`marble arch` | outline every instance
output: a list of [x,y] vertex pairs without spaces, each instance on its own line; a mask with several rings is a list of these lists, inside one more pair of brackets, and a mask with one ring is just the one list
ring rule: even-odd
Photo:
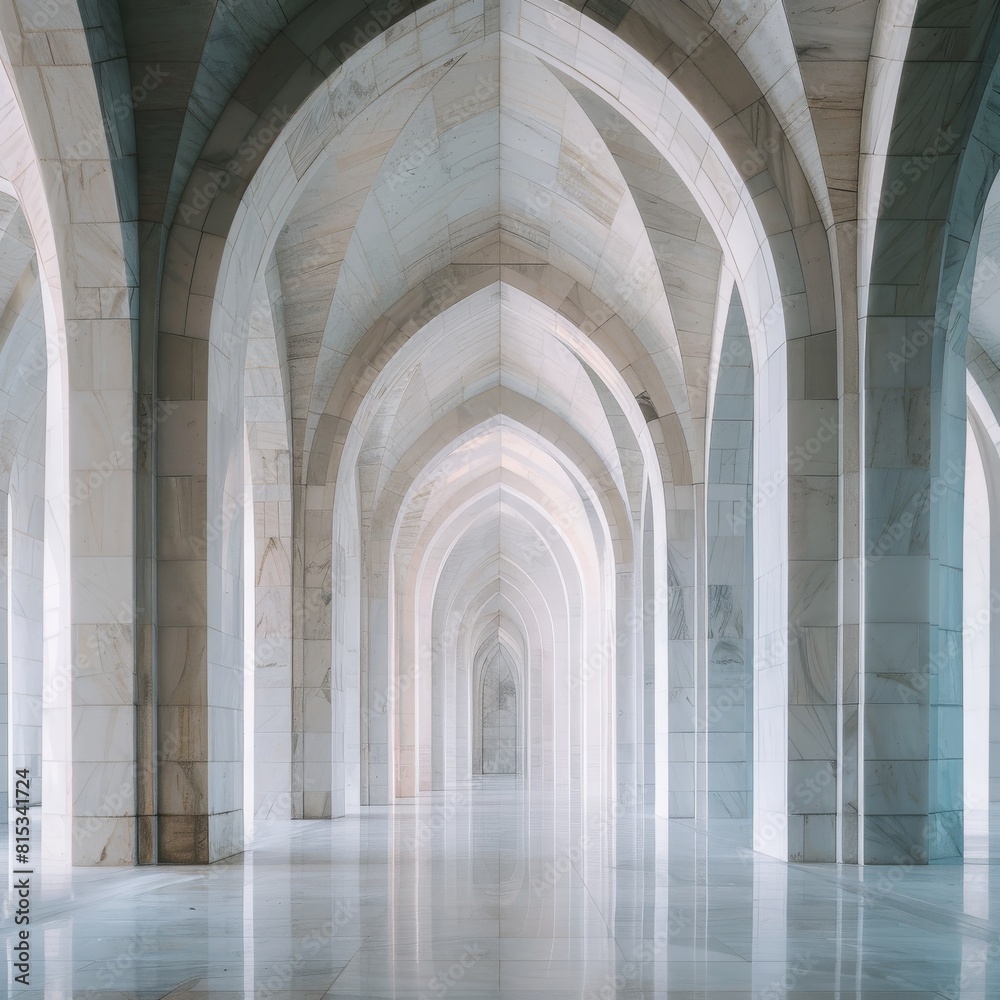
[[[552,531],[553,525],[536,498],[532,500],[525,497],[525,487],[505,470],[499,488],[483,489],[478,496],[470,498],[468,513],[459,509],[455,515],[470,523],[463,531],[468,532],[477,521],[487,519],[498,509],[502,516],[494,547],[500,553],[510,551],[517,554],[506,560],[532,577],[539,607],[562,607],[561,626],[566,631],[561,641],[566,644],[567,663],[558,669],[569,670],[571,679],[585,679],[583,673],[574,674],[572,664],[581,660],[588,649],[596,648],[602,638],[589,613],[599,608],[608,589],[608,571],[601,569],[596,553],[580,552],[581,540],[573,546],[563,531]],[[399,590],[403,593],[414,593],[423,605],[425,619],[433,622],[439,606],[444,621],[455,620],[465,622],[469,612],[454,613],[455,604],[466,589],[479,593],[465,581],[473,577],[450,573],[446,591],[443,574],[454,562],[454,554],[465,534],[452,531],[444,537],[455,537],[451,543],[440,540],[450,526],[444,523],[427,527],[435,536],[426,544],[447,550],[437,555],[429,551],[421,565],[421,575],[433,572],[433,583],[426,588],[416,581],[412,589]],[[480,560],[475,566],[477,585],[488,590],[492,562]],[[526,527],[519,540],[503,527],[505,517]],[[509,582],[509,573],[503,573],[497,587]],[[525,692],[529,675],[524,673],[520,689]],[[440,625],[429,630],[431,636],[442,633]],[[575,619],[569,615],[567,608],[577,608]],[[602,787],[610,787],[609,777],[605,774]],[[615,669],[614,661],[608,661],[607,673]],[[454,645],[456,654],[461,645],[460,639]]]
[[[670,595],[658,629],[657,722],[656,809],[691,818],[705,816],[711,514],[714,421],[753,425],[753,471],[739,470],[752,518],[756,846],[781,858],[867,860],[946,855],[959,845],[955,740],[943,740],[927,769],[927,816],[882,793],[888,769],[924,771],[919,758],[884,758],[874,719],[904,718],[954,736],[956,665],[940,675],[952,693],[913,707],[882,698],[885,638],[899,625],[945,650],[959,629],[954,596],[960,568],[952,522],[961,499],[944,466],[963,447],[967,367],[992,405],[996,364],[985,270],[995,258],[994,13],[986,2],[964,10],[970,57],[938,60],[933,114],[919,117],[924,32],[943,28],[932,5],[883,2],[866,22],[871,44],[834,82],[809,43],[824,33],[801,13],[770,4],[743,23],[728,2],[707,16],[639,1],[599,15],[552,0],[372,5],[354,21],[289,4],[245,29],[255,41],[228,62],[216,59],[233,12],[225,2],[212,17],[191,92],[207,106],[177,129],[177,152],[153,166],[145,106],[120,115],[129,87],[118,55],[99,88],[56,30],[116,49],[115,23],[56,0],[58,29],[13,6],[0,22],[11,89],[3,158],[35,246],[49,371],[49,427],[45,493],[54,561],[45,603],[67,663],[92,640],[126,681],[111,692],[78,675],[51,720],[62,727],[67,794],[52,815],[78,817],[77,857],[153,859],[155,814],[162,858],[216,857],[236,843],[244,805],[228,791],[239,768],[241,608],[252,577],[265,647],[274,652],[293,723],[280,741],[281,774],[255,792],[262,810],[283,796],[294,816],[327,816],[347,806],[329,765],[346,721],[321,706],[360,651],[343,646],[355,600],[346,581],[410,557],[435,562],[405,579],[429,589],[450,557],[420,486],[422,465],[493,409],[533,426],[539,448],[558,445],[610,542],[597,560],[632,574],[629,596],[604,608],[618,622],[664,588]],[[426,352],[444,330],[479,365],[471,330],[487,321],[497,293],[510,347],[495,390],[455,392],[460,360]],[[729,303],[745,311],[754,411],[730,417],[736,396],[725,378]],[[945,483],[951,494],[922,513],[913,550],[870,557],[899,507]],[[896,574],[928,582],[926,622],[863,610]],[[470,511],[487,495],[528,516],[528,476],[489,485],[487,475],[433,501]],[[80,760],[62,710],[73,703],[76,721],[109,719],[121,745],[114,761]],[[257,566],[242,566],[243,426],[249,431]],[[374,540],[391,554],[370,562],[343,524],[370,516],[382,520]],[[58,496],[109,459],[113,469],[81,509]],[[859,164],[830,147],[839,112],[859,125]],[[113,534],[107,527],[126,494],[156,510]],[[175,754],[171,735],[192,715],[200,716],[193,761]],[[895,368],[890,356],[928,323],[942,332]],[[67,115],[38,98],[70,79],[79,92]],[[553,353],[533,368],[515,363],[548,327]],[[958,135],[955,146],[926,152],[942,126]],[[392,381],[420,355],[421,377]],[[816,774],[833,775],[819,797],[809,791]],[[419,525],[423,534],[411,547],[394,539]],[[504,86],[489,83],[501,65],[515,68]],[[561,364],[575,374],[571,391],[554,376]],[[634,687],[646,654],[630,650]],[[844,438],[871,431],[864,453]],[[113,595],[93,584],[102,573],[115,579]],[[145,424],[155,421],[156,469]],[[150,687],[160,663],[164,697]],[[399,398],[369,410],[383,390]],[[426,392],[430,417],[412,402]]]
[[[445,686],[452,686],[451,675],[459,670],[458,657],[474,651],[471,642],[477,619],[470,618],[506,596],[522,618],[529,603],[544,626],[540,637],[528,630],[529,646],[520,689],[524,692],[526,730],[531,737],[528,745],[534,747],[524,765],[526,781],[541,782],[554,773],[569,783],[569,738],[567,725],[559,714],[568,711],[568,702],[558,695],[559,683],[570,668],[570,651],[579,646],[579,621],[572,621],[568,601],[573,587],[561,593],[559,567],[551,563],[536,566],[530,578],[514,559],[503,554],[466,567],[463,549],[477,541],[477,527],[486,537],[506,544],[532,532],[532,527],[501,507],[498,521],[470,525],[444,569],[454,566],[468,571],[467,586],[474,598],[464,600],[451,579],[437,596],[435,614],[442,621],[465,619],[456,631],[453,643],[445,646],[443,660]],[[474,675],[469,690],[456,684],[456,711],[474,712],[477,700]],[[610,775],[606,770],[600,791],[608,795],[611,786]],[[470,650],[463,649],[465,636],[469,636]],[[582,792],[577,775],[576,795]],[[439,634],[449,636],[447,628]]]
[[[481,590],[465,595],[455,614],[460,616],[462,624],[456,635],[454,646],[445,646],[446,665],[454,664],[456,717],[461,704],[471,705],[469,676],[462,677],[461,665],[472,661],[487,622],[493,614],[501,614],[512,623],[510,627],[520,639],[520,662],[524,665],[522,690],[526,699],[530,697],[527,671],[535,659],[553,657],[556,644],[553,624],[542,594],[530,579],[511,577],[498,589],[493,578]],[[552,781],[552,758],[546,758],[541,746],[531,743],[531,719],[526,711],[525,724],[528,741],[524,766],[524,780],[529,783],[537,776],[543,781]],[[455,732],[452,769],[458,777],[471,773],[466,755],[474,744],[473,737],[469,730],[470,720],[465,729]],[[442,749],[445,759],[450,758],[446,735]]]
[[[716,189],[712,186],[726,174],[724,166],[722,175],[705,173],[699,174],[693,178],[692,188],[711,204],[713,215],[724,220],[730,217],[730,212],[735,212],[734,219],[742,219],[746,209],[745,205],[737,198],[736,202],[728,192],[737,188],[727,188],[721,200],[712,201],[708,193]],[[733,245],[733,234],[730,234],[728,249],[737,254],[737,271],[741,281],[744,275],[749,275],[748,263],[739,266],[739,258],[748,261],[758,253],[761,245],[758,241],[760,236],[748,243],[749,234],[755,231],[752,212],[740,231],[744,234]],[[770,302],[770,297],[774,295],[777,287],[774,277],[768,279],[764,278],[764,283],[750,289],[743,288],[747,301],[747,310],[755,316],[761,308],[760,302]],[[769,631],[767,627],[762,625],[763,634],[772,636],[771,642],[774,653],[771,672],[774,676],[774,680],[779,686],[783,684],[783,655],[782,650],[788,646],[780,637],[779,632]],[[240,214],[235,221],[244,238],[248,238],[256,242],[258,246],[264,246],[260,242],[260,236],[252,236],[252,230],[246,227],[250,217],[245,214]],[[263,190],[257,182],[257,176],[264,177],[268,172],[267,163],[277,163],[277,154],[275,150],[279,147],[273,146],[265,159],[265,170],[259,172],[251,184],[251,190]],[[223,261],[224,256],[216,257],[214,251],[208,251],[209,243],[205,243],[203,237],[204,251],[201,261],[210,269],[216,266],[213,260]],[[775,317],[780,315],[780,311],[776,314],[772,309],[770,321],[761,325],[765,331],[775,331],[784,327],[782,319],[775,321]],[[276,216],[274,212],[275,200],[268,191],[268,204],[267,214],[268,220],[283,217],[283,213],[279,211]],[[225,646],[233,647],[234,637],[219,641],[218,645],[213,647],[215,640],[214,632],[210,637],[209,647],[220,650]],[[213,193],[218,196],[228,185],[220,181],[212,181],[209,194]],[[780,453],[782,449],[768,448],[761,451],[762,460],[770,460]],[[772,333],[771,337],[775,344],[768,344],[769,351],[777,344],[777,353],[772,356],[780,359],[782,349],[780,345],[784,342],[781,336],[774,338]],[[775,420],[771,429],[780,437],[784,432],[783,420],[779,418]],[[210,353],[210,369],[214,359],[225,366],[228,362],[224,362],[225,352],[221,354]],[[308,162],[309,150],[316,150],[318,146],[306,144],[295,147],[306,154],[307,159],[303,163]],[[773,804],[783,816],[787,808],[777,800],[782,799],[784,793],[779,793]],[[221,300],[217,300],[214,309],[220,320],[226,315],[225,308],[220,304]],[[218,483],[212,490],[216,498],[220,497],[227,492],[222,483]],[[783,786],[783,780],[776,769],[771,769],[770,774],[777,783],[774,787]],[[227,281],[232,282],[239,271],[224,268],[224,272],[227,276]],[[679,145],[676,159],[679,164],[683,158],[683,151],[691,148],[685,143],[682,148]],[[701,133],[704,142],[711,144],[714,140],[706,129],[702,128]],[[736,183],[743,184],[737,172],[732,172],[731,178],[727,183],[731,185]],[[783,520],[779,513],[776,519],[772,524],[772,528],[776,528]],[[715,163],[723,163],[716,154],[710,165],[715,171]],[[761,566],[763,572],[779,572],[777,567],[773,568]],[[190,244],[189,237],[184,237],[182,243],[172,242],[179,250],[183,242]],[[235,575],[223,572],[222,576],[217,578],[224,581]],[[234,182],[233,191],[241,190],[242,182]],[[675,130],[672,142],[683,142]],[[771,259],[766,252],[760,259],[762,264]],[[199,283],[203,283],[206,272],[200,269]],[[766,531],[764,519],[759,518],[757,523]],[[175,229],[179,240],[185,228]],[[781,491],[779,487],[777,507],[781,506]],[[225,325],[231,329],[232,318],[225,320]],[[570,66],[562,67],[571,73],[576,71]],[[775,372],[780,382],[782,376],[776,367]],[[164,338],[169,343],[175,338],[171,335]],[[178,328],[176,322],[168,323],[171,328]],[[779,842],[775,847],[779,852],[783,850]],[[768,425],[765,421],[761,427],[765,432]],[[225,428],[227,422],[222,420],[219,426]],[[221,443],[222,438],[217,435],[213,439]],[[220,220],[216,216],[216,221],[212,224],[217,226]],[[777,587],[779,593],[783,592],[783,587]],[[285,199],[287,204],[290,199],[286,194]],[[765,657],[762,662],[766,663],[770,661]],[[771,605],[767,604],[767,610],[771,611]],[[766,803],[762,803],[761,809],[765,809]],[[216,463],[214,459],[211,464],[215,467]],[[248,255],[253,259],[253,251]],[[813,567],[809,567],[809,572],[813,572]],[[189,310],[188,316],[194,316]],[[775,362],[780,367],[780,360]],[[730,200],[727,204],[726,200],[727,196]],[[223,293],[222,300],[227,297]],[[695,125],[696,133],[699,127]],[[667,126],[668,131],[673,126]],[[743,258],[738,257],[742,252]],[[164,330],[165,336],[169,331]],[[760,231],[759,224],[756,231]],[[298,158],[301,160],[301,151]],[[186,216],[190,213],[181,213]],[[216,658],[213,652],[212,659]],[[202,192],[203,199],[206,194]],[[754,330],[759,328],[756,324]],[[262,229],[257,231],[262,234]],[[213,571],[214,576],[218,571]],[[231,814],[233,810],[227,810]]]
[[[573,995],[849,991],[1000,993],[1000,913],[992,871],[1000,804],[1000,111],[1000,8],[995,0],[833,0],[828,4],[753,0],[3,0],[0,20],[0,804],[9,818],[12,769],[33,772],[34,989],[158,996],[204,991],[411,995],[450,962],[458,932],[484,944],[451,992],[517,995],[558,982]],[[484,774],[483,679],[498,663],[517,702],[503,717],[506,775]],[[147,927],[170,952],[135,952]]]
[[510,647],[498,639],[487,649],[483,646],[476,656],[478,680],[476,690],[480,692],[478,710],[475,717],[477,723],[479,754],[473,754],[473,760],[479,759],[478,774],[520,774],[527,739],[522,735],[523,721],[523,687],[518,681],[522,673]]
[[[595,529],[604,535],[600,547],[609,555],[614,547],[607,520],[616,525],[615,534],[631,531],[620,502],[605,513],[592,485],[586,492],[545,455],[559,444],[566,448],[565,436],[548,443],[543,434],[524,433],[526,429],[502,415],[500,425],[483,434],[472,431],[476,446],[468,462],[463,462],[447,480],[441,498],[417,509],[422,525],[420,537],[399,550],[400,518],[406,507],[406,499],[396,501],[399,513],[376,518],[393,527],[392,557],[408,567],[412,586],[396,586],[397,593],[418,596],[423,591],[418,579],[424,574],[426,556],[420,552],[441,539],[437,544],[444,547],[439,565],[445,562],[463,521],[490,505],[491,494],[502,498],[511,489],[522,498],[515,503],[529,520],[535,521],[538,545],[527,552],[515,545],[521,560],[537,552],[539,566],[544,564],[553,548],[564,549],[568,557],[575,547],[566,531],[578,520],[584,533]],[[418,462],[422,471],[409,490],[411,495],[423,495],[425,481],[435,479],[437,463],[453,461],[455,453],[446,448],[438,451],[431,463]],[[598,520],[592,529],[579,515],[569,519],[566,526],[560,523],[560,514],[578,504],[581,493]],[[616,563],[627,566],[631,559],[628,533],[621,543],[614,545]],[[584,576],[578,555],[567,563],[565,556],[557,561],[565,563],[564,580]],[[579,453],[561,463],[586,467],[591,462]],[[586,565],[592,575],[596,571],[594,552]],[[508,412],[517,399],[501,403],[503,414]],[[510,437],[524,438],[527,446],[506,442]],[[531,484],[532,477],[545,485],[543,492]],[[403,491],[389,490],[393,500]],[[411,465],[406,455],[400,464]]]

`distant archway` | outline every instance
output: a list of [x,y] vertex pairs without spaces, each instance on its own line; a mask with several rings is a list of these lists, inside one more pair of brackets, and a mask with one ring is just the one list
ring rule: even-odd
[[503,643],[496,643],[487,653],[481,671],[481,681],[479,690],[480,766],[481,774],[517,774],[520,770],[517,733],[518,729],[518,698],[516,674],[510,661],[510,654]]

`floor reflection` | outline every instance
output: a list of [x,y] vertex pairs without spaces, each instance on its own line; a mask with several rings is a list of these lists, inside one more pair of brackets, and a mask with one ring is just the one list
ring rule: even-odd
[[745,830],[721,827],[708,832],[623,809],[610,814],[585,814],[545,788],[525,792],[518,779],[500,776],[340,820],[280,824],[259,832],[252,851],[207,868],[63,869],[44,863],[33,879],[31,988],[24,990],[12,979],[10,893],[5,901],[6,996],[153,998],[170,997],[423,997],[706,998],[856,998],[947,997],[982,1000],[1000,995],[1000,908],[992,907],[999,866],[987,862],[989,849],[1000,858],[996,821],[983,816],[966,864],[900,868],[781,864],[740,846]]

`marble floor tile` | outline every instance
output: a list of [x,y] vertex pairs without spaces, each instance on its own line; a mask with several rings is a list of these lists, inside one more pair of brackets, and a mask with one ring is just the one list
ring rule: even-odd
[[[728,826],[721,834],[647,815],[585,816],[549,789],[531,795],[515,780],[499,776],[340,819],[263,825],[246,853],[213,866],[85,869],[41,863],[33,879],[31,980],[28,989],[13,979],[10,921],[4,921],[5,959],[0,996],[132,1000],[256,997],[301,1000],[435,997],[602,1000],[607,997],[683,1000],[900,1000],[904,998],[984,1000],[1000,996],[1000,862],[1000,812],[977,834],[976,853],[963,864],[900,868],[784,864],[740,847],[742,831]],[[3,912],[10,914],[10,882]]]

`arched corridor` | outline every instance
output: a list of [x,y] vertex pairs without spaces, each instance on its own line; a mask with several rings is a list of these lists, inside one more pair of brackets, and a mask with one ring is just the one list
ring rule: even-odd
[[[1000,912],[992,905],[1000,790],[1000,183],[998,5],[883,1],[823,8],[729,0],[367,0],[363,3],[245,0],[11,0],[0,12],[0,684],[3,835],[11,862],[5,917],[21,905],[16,870],[32,864],[32,983],[15,978],[17,934],[7,939],[7,990],[339,996],[532,995],[566,982],[571,996],[893,994],[987,998],[1000,990]],[[147,943],[104,985],[100,936],[125,955],[139,925],[188,947]],[[205,938],[226,943],[202,949],[181,925],[192,910]]]

